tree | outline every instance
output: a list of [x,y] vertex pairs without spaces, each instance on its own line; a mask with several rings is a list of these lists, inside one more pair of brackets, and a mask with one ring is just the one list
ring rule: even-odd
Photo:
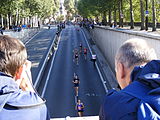
[[144,5],[143,0],[140,0],[140,4],[141,12],[141,30],[142,30],[146,29],[144,27],[145,22],[144,17]]
[[133,13],[132,0],[128,0],[130,1],[130,19],[131,29],[134,29],[134,20]]
[[118,2],[119,8],[119,27],[123,27],[123,16],[124,18],[123,9],[123,0],[119,0],[119,4]]
[[148,0],[145,0],[146,4],[146,8],[145,15],[146,13],[145,22],[145,29],[147,32],[148,28],[148,17],[149,13],[148,8]]
[[[12,25],[12,22],[14,26],[15,25],[26,24],[33,21],[33,18],[37,20],[40,19],[44,19],[54,15],[58,9],[59,7],[59,0],[1,0],[0,4],[1,24],[3,28],[3,23],[4,23],[4,26],[8,27]],[[4,19],[5,22],[3,22],[3,19]]]
[[152,0],[152,16],[153,14],[152,21],[153,19],[152,24],[152,31],[156,31],[156,15],[155,10],[156,12],[155,7],[155,0]]
[[99,3],[100,5],[99,0],[80,0],[79,2],[78,0],[78,5],[77,10],[78,8],[78,13],[84,17],[86,17],[86,18],[100,15],[102,13],[99,13],[99,5],[100,7]]
[[67,16],[73,16],[75,14],[76,10],[75,4],[75,0],[65,0],[64,3],[65,8],[67,11]]
[[[3,0],[1,0],[0,5],[1,6],[0,10],[2,22],[1,26],[6,28],[10,28],[9,27],[11,23],[11,19],[10,18],[15,9],[16,5],[21,1],[19,0],[16,1],[18,2],[16,3],[15,5],[15,1],[17,0]],[[4,20],[3,22],[3,18],[6,22],[5,21],[4,26],[3,24]]]
[[114,24],[117,25],[117,8],[118,4],[117,6],[117,0],[114,0],[113,6],[114,14]]

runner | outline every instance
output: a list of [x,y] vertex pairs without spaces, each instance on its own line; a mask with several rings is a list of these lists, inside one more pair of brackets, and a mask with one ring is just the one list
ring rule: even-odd
[[84,48],[84,55],[86,61],[87,58],[87,48]]
[[76,62],[77,66],[78,64],[78,62],[79,54],[77,49],[74,49],[73,53],[74,51],[74,57],[73,61]]
[[78,77],[74,72],[74,77],[72,82],[74,83],[74,87],[76,95],[77,97],[78,95],[79,84],[80,82]]
[[94,67],[95,65],[96,59],[96,55],[94,54],[92,54],[92,59],[91,59],[93,62]]
[[78,33],[80,30],[78,27],[77,29]]
[[83,116],[84,108],[84,104],[80,101],[82,100],[78,100],[77,104],[76,105],[76,109],[78,112],[78,116],[81,117]]
[[81,41],[79,46],[80,48],[80,54],[82,51],[82,47],[83,49]]

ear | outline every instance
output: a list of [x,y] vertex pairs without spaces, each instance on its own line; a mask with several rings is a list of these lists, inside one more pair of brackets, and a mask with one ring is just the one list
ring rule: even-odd
[[125,71],[126,73],[125,68],[125,67],[123,63],[119,62],[118,63],[118,67],[117,67],[119,70],[119,75],[121,76],[118,76],[122,79],[124,79],[126,75]]
[[17,80],[21,78],[23,70],[23,66],[22,66],[16,71],[15,76],[15,80]]

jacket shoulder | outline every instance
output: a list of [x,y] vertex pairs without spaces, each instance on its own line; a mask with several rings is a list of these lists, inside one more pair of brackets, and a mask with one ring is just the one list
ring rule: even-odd
[[[124,93],[120,91],[110,90],[112,91],[109,91],[105,98],[104,105],[103,103],[102,109],[103,113],[102,111],[102,116],[105,116],[105,119],[113,119],[117,120],[123,118],[127,118],[131,120],[133,120],[130,118],[135,118],[136,116],[137,107],[138,107],[140,101],[136,98],[127,94]],[[115,110],[117,114],[115,117]]]
[[109,90],[107,94],[107,96],[109,96],[116,92],[118,92],[114,89],[110,90]]

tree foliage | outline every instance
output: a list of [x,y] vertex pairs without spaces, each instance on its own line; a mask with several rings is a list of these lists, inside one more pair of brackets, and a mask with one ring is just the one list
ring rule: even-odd
[[18,15],[21,18],[27,17],[31,17],[37,15],[39,16],[39,18],[43,19],[55,14],[58,11],[59,7],[59,0],[1,0],[0,5],[0,12],[1,16],[4,16],[4,18],[8,16],[8,15],[10,16],[14,16]]
[[[109,10],[111,11],[112,15],[111,19],[112,19],[113,22],[113,17],[115,13],[116,15],[116,19],[119,20],[118,16],[118,12],[119,2],[120,0],[79,0],[78,5],[78,11],[81,16],[89,18],[92,17],[94,18],[98,16],[98,17],[102,18],[104,12],[106,12],[106,16],[110,15],[109,14]],[[132,3],[134,22],[141,22],[141,11],[140,0],[132,0]],[[124,22],[130,22],[130,13],[131,15],[130,6],[130,0],[122,0],[123,1],[122,5],[123,5],[122,11],[123,9],[123,18]],[[149,22],[152,22],[152,0],[150,0],[149,5]],[[156,12],[156,16],[159,16],[160,12],[159,14],[160,8],[160,4],[155,3]],[[159,22],[160,18],[160,17],[157,17],[159,18],[156,18]],[[146,0],[141,0],[145,3]],[[145,8],[145,4],[144,3],[144,8]],[[143,12],[145,13],[145,9],[144,10]],[[116,13],[114,12],[116,9]]]

